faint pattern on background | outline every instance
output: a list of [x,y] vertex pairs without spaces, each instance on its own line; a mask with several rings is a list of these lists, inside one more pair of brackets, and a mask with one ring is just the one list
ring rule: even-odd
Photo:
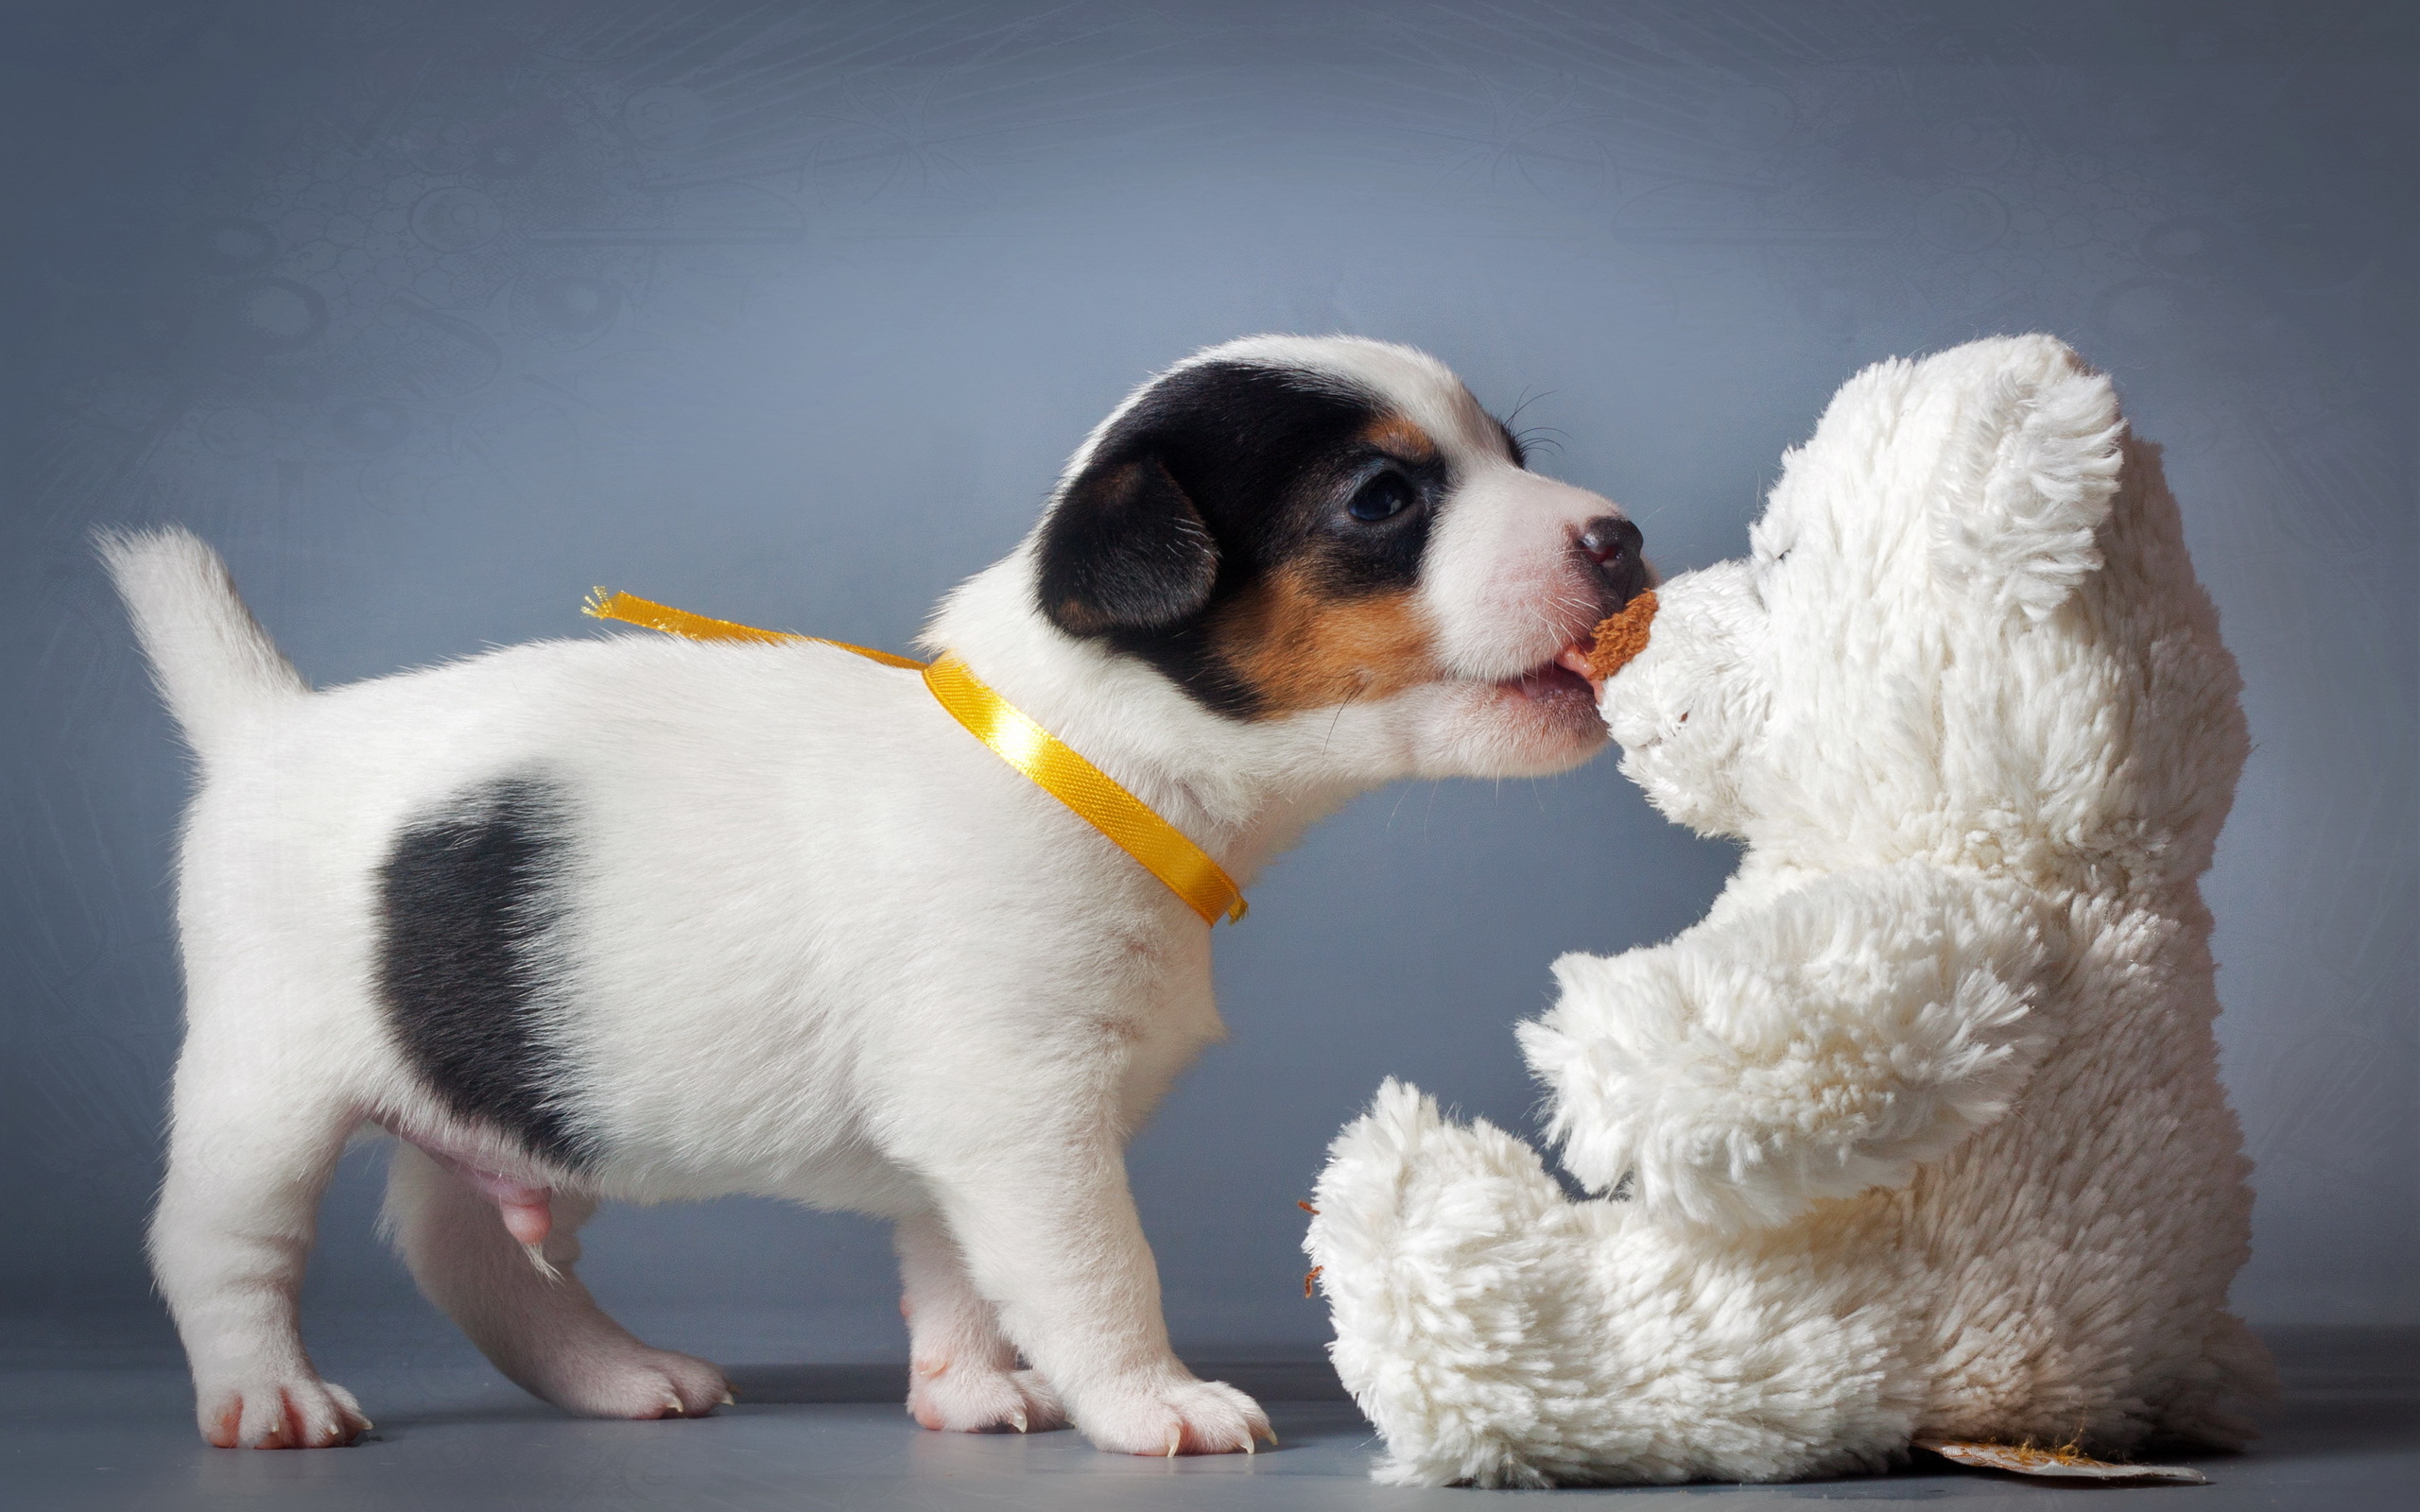
[[[138,1258],[177,1012],[164,871],[182,773],[84,541],[96,523],[180,519],[222,544],[259,611],[310,675],[335,681],[582,627],[572,607],[598,580],[731,616],[900,646],[937,594],[1017,539],[1066,451],[1130,383],[1195,345],[1256,329],[1352,330],[1430,346],[1540,438],[1543,466],[1630,503],[1668,569],[1731,555],[1778,457],[1857,365],[1997,330],[2053,329],[2118,373],[2141,432],[2161,443],[2245,674],[2258,747],[2214,878],[2229,1073],[2260,1167],[2259,1251],[2237,1296],[2256,1320],[2420,1322],[2420,925],[2415,492],[2414,13],[2401,5],[1704,3],[762,6],[738,0],[19,6],[9,50],[1,558],[8,863],[0,868],[0,1294],[27,1339],[159,1338]],[[1178,1335],[1220,1348],[1306,1349],[1325,1325],[1299,1297],[1298,1196],[1334,1129],[1389,1073],[1522,1129],[1532,1101],[1506,1026],[1541,1005],[1553,954],[1654,940],[1700,914],[1731,856],[1661,824],[1605,762],[1550,783],[1406,787],[1359,803],[1264,880],[1250,926],[1221,936],[1220,984],[1235,1039],[1187,1078],[1133,1159]],[[735,1203],[608,1216],[593,1249],[599,1290],[674,1343],[757,1359],[898,1354],[884,1239],[858,1221]],[[370,1236],[378,1159],[362,1151],[332,1196],[313,1283],[318,1336],[444,1340]]]

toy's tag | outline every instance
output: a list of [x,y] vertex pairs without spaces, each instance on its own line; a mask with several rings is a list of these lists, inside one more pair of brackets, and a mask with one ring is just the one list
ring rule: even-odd
[[2066,1478],[2120,1483],[2207,1484],[2204,1475],[2190,1468],[2110,1463],[2095,1460],[2070,1450],[2044,1450],[2031,1447],[1980,1442],[1919,1439],[1913,1445],[1964,1465],[2045,1478]]

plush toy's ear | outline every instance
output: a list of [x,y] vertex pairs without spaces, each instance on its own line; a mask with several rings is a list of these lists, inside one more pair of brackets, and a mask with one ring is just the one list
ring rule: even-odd
[[1218,545],[1192,501],[1157,454],[1146,451],[1094,458],[1063,489],[1044,524],[1039,541],[1038,591],[1041,610],[1053,625],[1073,636],[1097,637],[1120,631],[1162,629],[1197,612],[1207,603],[1219,570]]
[[2124,425],[2109,378],[2085,367],[2066,346],[2046,335],[1979,341],[1934,358],[1945,379],[1964,385],[1957,428],[1931,507],[1930,556],[1941,577],[1969,585],[1999,607],[2039,621],[2054,611],[2103,560],[2093,538],[2110,511],[2118,485]]

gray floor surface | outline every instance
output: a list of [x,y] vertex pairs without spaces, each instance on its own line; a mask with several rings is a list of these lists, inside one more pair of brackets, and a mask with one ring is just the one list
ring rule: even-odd
[[1574,1504],[1712,1496],[1740,1510],[1815,1501],[1952,1501],[1979,1509],[2056,1504],[2074,1509],[2179,1498],[2197,1512],[2256,1508],[2376,1509],[2420,1507],[2420,1332],[2304,1330],[2273,1334],[2289,1387],[2255,1452],[2196,1461],[2212,1486],[2067,1489],[1925,1461],[1894,1476],[1796,1485],[1519,1492],[1389,1490],[1367,1480],[1374,1436],[1321,1366],[1227,1366],[1222,1374],[1264,1395],[1284,1443],[1258,1455],[1155,1461],[1097,1453],[1076,1435],[964,1435],[922,1432],[895,1406],[898,1366],[764,1366],[735,1369],[744,1403],[707,1420],[632,1424],[566,1419],[480,1369],[358,1366],[343,1373],[380,1424],[372,1437],[349,1450],[302,1452],[213,1451],[196,1438],[182,1374],[162,1364],[80,1360],[56,1352],[0,1364],[0,1507],[53,1512],[245,1509],[653,1509],[859,1508],[1062,1512],[1149,1506],[1192,1509],[1473,1507],[1505,1499]]

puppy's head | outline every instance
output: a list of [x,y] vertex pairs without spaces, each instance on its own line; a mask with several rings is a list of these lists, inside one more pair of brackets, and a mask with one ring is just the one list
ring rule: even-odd
[[1437,361],[1409,349],[1361,339],[1265,336],[1210,349],[1143,387],[1099,426],[1072,461],[1034,542],[1038,609],[1060,630],[1149,663],[1206,711],[1243,723],[1329,717],[1341,706],[1383,710],[1413,769],[1429,774],[1515,775],[1558,771],[1596,750],[1605,737],[1582,670],[1590,627],[1651,581],[1635,527],[1606,499],[1527,472],[1520,443]]

